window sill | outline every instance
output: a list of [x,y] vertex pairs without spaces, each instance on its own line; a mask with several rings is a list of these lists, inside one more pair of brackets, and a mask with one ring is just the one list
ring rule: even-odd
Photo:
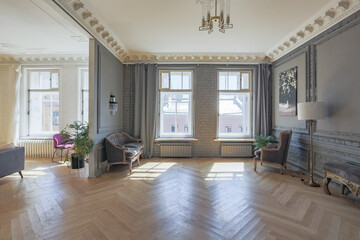
[[237,139],[225,138],[217,138],[213,140],[216,142],[255,142],[255,139],[249,138],[241,138]]
[[170,141],[175,142],[191,142],[198,141],[198,139],[192,138],[157,138],[156,137],[155,142],[172,142]]
[[51,140],[54,138],[51,136],[37,137],[33,137],[30,136],[26,137],[20,137],[19,140]]

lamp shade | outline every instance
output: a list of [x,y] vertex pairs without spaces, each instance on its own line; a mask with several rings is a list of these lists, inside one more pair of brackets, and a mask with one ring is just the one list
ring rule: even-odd
[[298,103],[298,120],[313,120],[324,119],[325,117],[325,103],[323,102],[305,102],[301,103]]

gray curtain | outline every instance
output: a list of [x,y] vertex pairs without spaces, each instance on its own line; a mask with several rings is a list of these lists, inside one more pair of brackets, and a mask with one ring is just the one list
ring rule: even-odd
[[255,97],[255,135],[261,135],[265,136],[270,135],[271,131],[271,117],[272,119],[271,112],[271,93],[272,69],[271,65],[267,64],[259,64],[257,78],[255,81],[254,91]]
[[155,135],[155,115],[157,111],[157,106],[156,93],[157,87],[156,72],[157,66],[153,64],[135,64],[135,97],[134,120],[134,133],[135,137],[139,138],[143,141],[144,145],[144,154],[143,152],[145,158],[151,158],[153,153],[153,147]]

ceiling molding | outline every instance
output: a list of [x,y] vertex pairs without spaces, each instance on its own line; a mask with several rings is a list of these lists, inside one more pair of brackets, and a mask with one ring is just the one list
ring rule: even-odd
[[354,13],[360,10],[360,0],[335,0],[329,7],[329,5],[319,13],[320,15],[313,17],[311,21],[303,25],[303,27],[294,32],[284,39],[278,44],[267,52],[266,54],[270,59],[271,62],[275,61],[290,52],[321,33],[338,23],[342,20]]
[[276,45],[265,53],[244,53],[223,54],[209,53],[177,54],[171,53],[167,54],[129,53],[116,35],[85,1],[87,0],[54,0],[69,14],[77,21],[90,33],[117,57],[123,64],[144,63],[199,63],[253,63],[272,62],[280,58],[309,40],[328,29],[360,9],[360,0],[334,0],[323,9],[318,12],[318,14],[309,20],[299,29],[290,34]]
[[76,55],[78,56],[70,55],[18,55],[0,55],[0,64],[34,64],[55,63],[88,63],[88,56],[86,55]]
[[96,15],[92,9],[84,1],[76,0],[55,0],[55,2],[62,6],[64,10],[80,24],[93,36],[100,42],[110,51],[122,62],[127,57],[127,53],[126,49],[118,38],[105,23],[100,16]]

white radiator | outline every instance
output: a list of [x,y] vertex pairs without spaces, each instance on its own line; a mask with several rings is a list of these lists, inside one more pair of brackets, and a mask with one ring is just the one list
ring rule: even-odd
[[224,157],[252,157],[253,155],[253,147],[252,143],[222,143],[221,146],[221,156]]
[[25,157],[52,157],[53,151],[53,140],[19,140],[18,145],[24,147],[25,147]]
[[191,157],[192,147],[190,143],[163,143],[161,144],[160,145],[160,156],[163,157]]

